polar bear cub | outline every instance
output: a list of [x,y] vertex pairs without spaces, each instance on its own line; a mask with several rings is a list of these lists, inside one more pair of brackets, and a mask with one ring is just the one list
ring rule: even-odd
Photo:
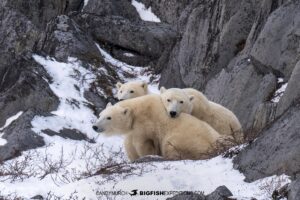
[[119,82],[116,84],[117,92],[117,96],[118,100],[124,100],[133,98],[141,96],[148,94],[148,85],[146,82],[138,81],[134,82],[128,82],[123,84]]
[[205,122],[198,119],[188,114],[183,113],[173,119],[169,117],[164,108],[160,95],[153,94],[122,101],[113,106],[109,105],[100,113],[99,118],[93,127],[94,130],[98,132],[103,132],[107,135],[118,134],[125,134],[125,148],[128,156],[131,161],[147,155],[162,155],[164,158],[173,160],[182,159],[206,159],[215,155],[218,150],[218,145],[224,141],[224,137],[217,132]]
[[242,128],[239,121],[233,112],[221,105],[208,100],[203,93],[197,90],[191,88],[181,89],[176,88],[166,89],[163,86],[160,90],[163,103],[165,108],[169,114],[170,117],[177,117],[181,113],[187,113],[192,115],[206,122],[214,128],[218,132],[223,135],[233,136],[236,142],[241,143],[244,137],[243,138]]

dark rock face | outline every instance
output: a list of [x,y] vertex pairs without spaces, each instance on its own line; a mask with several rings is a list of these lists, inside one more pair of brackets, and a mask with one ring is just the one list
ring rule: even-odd
[[279,116],[296,101],[298,100],[296,99],[300,99],[299,81],[300,79],[300,60],[299,60],[294,69],[288,82],[288,84],[283,96],[282,97],[279,102],[278,105],[276,112],[276,115]]
[[99,51],[96,46],[94,41],[84,33],[76,23],[66,15],[60,15],[48,23],[45,33],[42,36],[39,42],[37,50],[55,58],[60,61],[67,62],[67,57],[75,57],[83,61],[94,63],[100,62],[101,56]]
[[[243,46],[251,29],[252,24],[255,17],[255,8],[252,1],[245,0],[243,1],[214,1],[200,1],[194,2],[187,7],[185,11],[190,13],[187,18],[183,13],[180,23],[183,25],[182,39],[177,42],[175,47],[170,55],[169,61],[162,73],[161,85],[169,87],[180,87],[191,86],[202,90],[208,80],[226,66],[229,62],[237,53],[243,49]],[[168,74],[172,71],[178,71],[183,84],[168,77]]]
[[293,181],[289,187],[288,199],[291,200],[295,200],[299,199],[300,195],[300,179],[298,176],[298,180],[297,178],[294,182]]
[[267,68],[274,71],[279,75],[283,75],[287,79],[291,74],[296,63],[300,58],[299,54],[300,36],[300,15],[299,11],[300,7],[300,2],[294,0],[289,2],[282,6],[272,13],[268,19],[263,29],[260,33],[258,38],[254,44],[251,53],[252,58]]
[[300,128],[300,101],[298,100],[296,105],[292,107],[285,113],[268,127],[263,130],[260,137],[258,138],[241,152],[234,160],[234,162],[239,170],[244,173],[247,181],[251,181],[276,174],[282,174],[284,173],[293,177],[300,171],[300,158],[299,154],[300,150],[300,136],[299,132]]
[[219,186],[215,191],[210,194],[206,196],[202,194],[194,194],[196,193],[188,194],[179,194],[171,198],[166,198],[169,200],[228,200],[228,197],[232,196],[232,194],[226,186]]
[[193,1],[191,0],[171,0],[173,1],[165,0],[158,1],[156,0],[137,0],[140,2],[144,3],[144,4],[147,8],[151,7],[151,10],[164,22],[166,22],[171,24],[175,24],[178,22],[177,21],[185,8],[187,6]]
[[208,98],[215,102],[217,102],[224,105],[230,109],[236,114],[240,121],[245,132],[250,132],[252,128],[254,121],[256,110],[261,103],[268,101],[269,96],[276,88],[276,77],[270,73],[265,75],[257,72],[257,71],[253,65],[245,59],[238,64],[239,65],[234,67],[232,71],[226,73],[226,70],[222,70],[217,76],[209,81],[206,87],[205,92],[207,94]]
[[62,137],[66,139],[79,140],[83,140],[87,141],[91,143],[96,143],[91,139],[89,138],[84,134],[78,130],[74,129],[68,129],[64,128],[58,132],[53,131],[49,129],[43,130],[41,131],[44,133],[50,136],[54,136],[56,135]]
[[15,121],[12,124],[3,130],[4,134],[2,137],[7,140],[7,142],[4,146],[0,146],[0,162],[18,156],[23,151],[36,148],[45,145],[43,138],[31,130],[32,126],[31,127],[31,122],[35,115],[40,113],[36,113],[35,111],[30,110],[25,112]]
[[57,16],[63,14],[65,14],[71,11],[78,11],[82,8],[83,4],[83,0],[59,0],[61,1],[53,0],[27,0],[29,1],[17,0],[12,1],[8,0],[5,0],[3,4],[8,7],[17,10],[28,18],[34,24],[39,27],[44,27],[48,21]]
[[89,0],[87,5],[84,7],[83,11],[89,13],[93,13],[97,15],[104,16],[120,16],[134,21],[138,21],[140,19],[139,15],[136,10],[131,4],[131,1],[127,0]]
[[19,58],[12,57],[12,55],[6,55],[4,54],[0,56],[1,62],[2,60],[1,69],[5,72],[0,76],[2,81],[0,93],[0,107],[1,111],[0,116],[0,125],[4,124],[6,119],[11,116],[20,111],[24,111],[30,109],[36,109],[40,110],[44,112],[49,112],[56,109],[59,103],[58,98],[54,95],[47,82],[42,78],[47,77],[42,74],[37,71],[41,71],[41,67],[31,59]]
[[106,44],[118,47],[121,49],[126,49],[141,55],[147,56],[151,58],[159,58],[164,49],[172,43],[176,37],[176,31],[173,30],[172,26],[165,24],[149,22],[139,21],[141,22],[133,22],[127,19],[121,17],[113,16],[108,16],[102,17],[92,14],[87,14],[85,13],[74,16],[73,18],[83,29],[87,30],[93,37],[97,41]]

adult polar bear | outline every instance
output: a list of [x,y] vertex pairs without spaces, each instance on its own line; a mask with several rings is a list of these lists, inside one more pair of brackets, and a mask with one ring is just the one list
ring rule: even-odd
[[164,158],[173,160],[182,159],[206,159],[212,157],[217,153],[219,146],[226,143],[226,137],[221,136],[210,126],[206,123],[188,114],[183,113],[178,117],[174,119],[169,117],[166,111],[159,95],[153,94],[122,101],[113,106],[108,104],[107,108],[100,113],[99,118],[93,128],[98,132],[103,132],[107,135],[118,134],[125,134],[125,148],[128,156],[131,161],[146,155],[162,155]]
[[[202,93],[197,90],[191,88],[181,89],[175,88],[165,89],[163,86],[160,90],[163,103],[167,111],[171,117],[177,117],[181,113],[188,113],[206,122],[214,128],[218,132],[223,135],[233,136],[236,142],[239,143],[243,142],[244,137],[243,136],[242,128],[239,121],[233,112],[221,105],[208,100]],[[187,100],[187,96],[191,105],[188,106],[186,102]]]

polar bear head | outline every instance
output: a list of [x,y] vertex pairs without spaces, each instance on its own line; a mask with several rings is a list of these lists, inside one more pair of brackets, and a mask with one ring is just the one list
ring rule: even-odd
[[146,82],[128,82],[124,84],[121,84],[119,81],[116,85],[117,89],[117,98],[120,100],[124,100],[133,98],[141,96],[148,94],[148,86]]
[[103,132],[108,135],[110,135],[126,133],[126,131],[130,130],[132,126],[133,118],[132,114],[129,108],[125,108],[118,105],[116,105],[112,106],[109,102],[106,107],[99,115],[99,117],[96,123],[92,127],[95,131],[99,133]]
[[192,105],[191,101],[193,98],[193,96],[188,96],[182,89],[176,88],[166,89],[163,87],[161,87],[160,90],[160,95],[165,108],[170,117],[174,118],[178,116],[182,112],[190,114],[191,113],[193,108],[193,103]]

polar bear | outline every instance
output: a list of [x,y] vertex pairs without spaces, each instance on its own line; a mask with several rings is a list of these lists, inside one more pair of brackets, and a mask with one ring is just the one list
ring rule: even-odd
[[[241,125],[239,121],[233,112],[221,105],[208,100],[204,94],[197,90],[190,88],[182,89],[174,88],[166,89],[162,86],[160,90],[162,100],[165,107],[171,118],[178,116],[181,112],[190,114],[206,122],[214,128],[218,132],[223,135],[233,136],[236,142],[239,143],[243,142],[243,138],[244,139]],[[186,99],[189,99],[189,102],[186,102]],[[183,105],[189,103],[192,105]]]
[[140,81],[141,82],[135,81],[137,82],[128,82],[123,84],[119,82],[116,84],[117,92],[117,96],[118,100],[122,100],[129,99],[141,96],[148,94],[148,85],[146,82]]
[[184,159],[206,159],[215,155],[226,139],[205,122],[198,119],[188,114],[183,113],[176,118],[170,118],[166,112],[160,96],[155,94],[153,94],[122,101],[112,106],[110,104],[100,113],[99,118],[92,128],[98,132],[103,132],[107,135],[120,134],[125,134],[125,147],[128,157],[131,161],[147,155],[160,155],[167,159],[173,160]]

